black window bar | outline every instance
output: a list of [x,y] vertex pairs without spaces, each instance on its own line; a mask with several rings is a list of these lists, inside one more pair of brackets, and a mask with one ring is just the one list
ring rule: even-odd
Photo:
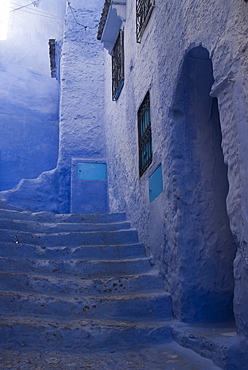
[[143,34],[147,24],[149,20],[153,9],[155,5],[155,0],[136,0],[136,37],[138,44],[141,40],[141,38]]
[[118,99],[124,84],[124,34],[123,30],[120,30],[116,41],[112,52],[112,100],[116,100]]
[[141,177],[152,162],[152,137],[151,130],[150,107],[150,95],[148,91],[138,111],[138,128],[139,150],[139,173]]

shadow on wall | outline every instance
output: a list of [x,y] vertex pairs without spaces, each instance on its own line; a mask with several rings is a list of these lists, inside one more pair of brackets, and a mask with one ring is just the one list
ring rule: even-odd
[[7,65],[0,62],[0,76],[1,82],[0,93],[1,97],[0,104],[0,123],[1,131],[0,154],[0,191],[8,190],[14,188],[19,182],[23,178],[35,179],[41,172],[50,170],[56,167],[58,156],[59,130],[59,84],[48,76],[27,69],[16,64]]
[[[233,292],[234,288],[233,263],[236,252],[236,246],[230,229],[226,206],[226,199],[229,187],[227,175],[227,167],[224,160],[221,144],[222,139],[220,119],[217,99],[209,95],[214,80],[212,62],[206,49],[200,46],[188,51],[183,63],[172,109],[172,116],[173,132],[172,136],[173,150],[173,165],[175,193],[177,194],[176,204],[177,222],[176,228],[178,231],[176,236],[178,264],[177,268],[180,287],[174,296],[174,310],[183,321],[220,322],[233,320]],[[177,280],[173,285],[179,285]]]

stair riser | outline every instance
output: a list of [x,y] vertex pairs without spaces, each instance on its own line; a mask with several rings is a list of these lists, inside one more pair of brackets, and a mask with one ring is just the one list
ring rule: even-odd
[[26,295],[24,296],[7,296],[0,296],[1,315],[6,315],[37,315],[47,317],[59,317],[83,319],[107,319],[136,320],[167,320],[171,319],[170,299],[168,295],[164,296],[144,298],[139,298],[126,299],[125,297],[116,299],[107,299],[103,297],[82,298],[65,300],[48,297]]
[[92,223],[74,223],[76,224],[70,223],[47,223],[43,224],[39,222],[30,222],[11,220],[0,220],[0,229],[29,232],[38,233],[50,232],[52,233],[71,232],[71,231],[75,232],[98,231],[106,231],[125,230],[130,229],[130,222],[110,223],[104,223],[100,224]]
[[56,277],[70,276],[75,276],[86,279],[117,276],[141,274],[150,270],[151,266],[148,259],[121,261],[82,261],[78,260],[70,261],[40,260],[16,259],[0,258],[0,271],[5,272],[15,272],[24,273],[28,271],[31,274],[52,275]]
[[62,260],[73,259],[110,260],[114,260],[136,258],[140,258],[144,257],[145,253],[143,244],[137,244],[113,246],[94,246],[72,247],[54,247],[50,248],[42,247],[38,247],[30,245],[23,244],[7,243],[0,243],[1,255],[2,257],[23,258],[31,258],[29,257],[40,259],[49,259]]
[[153,292],[162,291],[163,287],[162,280],[158,275],[147,275],[124,277],[98,280],[72,280],[49,278],[41,277],[37,276],[33,277],[29,275],[4,274],[0,273],[0,290],[6,291],[15,291],[24,292],[32,294],[49,294],[53,296],[59,295],[60,296],[68,296],[77,295],[78,297],[93,296],[100,296],[119,295],[149,292],[151,289]]
[[[215,363],[220,369],[233,370],[238,370],[247,369],[247,363],[245,367],[238,367],[228,366],[227,364],[228,362],[226,357],[223,362],[225,348],[228,348],[228,340],[223,347],[223,342],[218,342],[217,337],[217,333],[215,339],[211,338],[206,332],[204,334],[204,328],[202,334],[197,333],[197,330],[193,335],[191,327],[191,332],[187,331],[182,331],[176,327],[172,327],[172,334],[173,340],[183,347],[187,348],[195,352],[201,356],[206,357]],[[213,328],[213,333],[215,330]]]
[[77,350],[81,352],[103,349],[128,348],[153,343],[160,343],[171,340],[171,330],[168,324],[160,324],[172,319],[170,296],[164,292],[162,278],[154,274],[149,259],[145,258],[144,246],[138,242],[137,231],[130,229],[130,223],[126,221],[125,214],[89,215],[56,215],[45,212],[35,214],[6,209],[0,211],[0,248],[1,252],[0,269],[0,347],[31,350]]
[[130,328],[120,327],[114,327],[108,328],[96,326],[81,326],[80,330],[76,329],[71,329],[69,325],[63,329],[58,329],[51,327],[31,327],[23,325],[13,325],[12,327],[4,326],[0,326],[0,346],[3,348],[9,347],[18,350],[40,350],[79,351],[82,353],[87,353],[91,350],[109,350],[119,348],[125,349],[137,347],[148,344],[157,344],[171,342],[171,330],[169,326],[149,328],[136,328],[135,326]]
[[102,223],[121,222],[126,221],[126,217],[125,213],[107,214],[88,214],[84,215],[76,214],[55,214],[47,212],[43,212],[33,213],[26,211],[20,212],[13,210],[4,209],[0,209],[0,218],[4,219],[29,221],[44,222],[63,223],[61,222],[70,223]]
[[8,210],[9,211],[17,211],[19,212],[23,210],[21,208],[7,203],[3,200],[0,200],[0,211]]
[[34,244],[40,246],[45,246],[49,247],[58,246],[67,246],[90,245],[108,245],[127,244],[138,243],[138,238],[136,230],[117,231],[95,232],[73,232],[54,234],[50,234],[46,233],[42,234],[33,234],[31,233],[18,231],[0,230],[1,240],[3,242],[15,243],[16,241],[23,244]]

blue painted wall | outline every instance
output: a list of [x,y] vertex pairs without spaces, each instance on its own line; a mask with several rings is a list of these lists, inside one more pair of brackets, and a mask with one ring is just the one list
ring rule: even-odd
[[93,160],[73,159],[71,169],[71,198],[70,213],[76,213],[87,214],[104,213],[108,213],[108,195],[107,172],[107,164],[100,160]]
[[[48,169],[35,179],[21,180],[16,189],[1,194],[4,199],[28,209],[70,212],[73,193],[72,164],[74,160],[105,161],[108,167],[108,195],[110,210],[114,212],[125,211],[139,232],[140,240],[145,242],[146,250],[165,277],[165,283],[172,295],[175,316],[188,320],[216,320],[222,316],[226,305],[227,319],[233,314],[230,310],[234,284],[234,311],[239,332],[247,335],[248,310],[246,297],[248,282],[247,266],[248,224],[248,200],[247,191],[248,175],[246,123],[248,119],[247,104],[247,50],[245,46],[247,3],[234,4],[228,0],[225,6],[217,0],[211,8],[204,1],[195,6],[195,1],[189,1],[192,12],[182,3],[168,7],[163,0],[156,0],[156,4],[140,44],[136,44],[135,2],[127,1],[125,21],[125,83],[117,102],[111,101],[111,57],[106,54],[106,77],[103,73],[103,50],[96,40],[96,29],[103,3],[96,0],[88,1],[71,0],[72,5],[80,24],[75,24],[74,14],[68,10],[64,38],[61,77],[59,148],[57,167],[51,170],[57,158],[57,148],[53,130],[56,125],[58,85],[47,78],[50,72],[48,59],[34,68],[34,56],[39,51],[35,44],[44,45],[39,34],[40,26],[27,37],[21,37],[23,43],[8,43],[11,47],[0,49],[2,77],[7,88],[1,87],[2,109],[7,111],[2,118],[4,135],[1,152],[3,177],[14,184],[15,168],[22,168],[21,178],[36,176],[34,171]],[[148,90],[150,91],[153,147],[153,162],[140,179],[138,171],[138,145],[137,112]],[[189,51],[202,45],[209,51],[208,73],[186,64],[185,57]],[[150,203],[149,197],[149,179],[162,163],[163,192]],[[217,113],[211,117],[213,100],[209,95],[217,97],[221,130],[216,136],[212,136]],[[217,143],[223,158],[216,161],[217,152],[211,148]],[[203,208],[213,211],[214,217],[204,216]],[[233,235],[238,248],[233,270],[232,264],[235,253]],[[209,86],[201,95],[198,82]],[[216,178],[219,172],[226,172],[224,181]],[[15,94],[9,99],[9,91],[20,91],[17,99]],[[222,208],[217,217],[214,208],[220,203]],[[43,144],[38,148],[37,136],[42,136]],[[212,158],[206,161],[209,146],[212,151]],[[223,284],[219,292],[212,290],[215,286],[220,287],[221,277]],[[209,74],[209,59],[213,62],[213,71]],[[30,111],[38,124],[30,123]],[[188,266],[193,260],[197,270]],[[209,28],[216,30],[209,38]],[[188,108],[193,101],[196,109]],[[215,317],[209,317],[209,311],[214,312]],[[27,21],[23,17],[22,30]],[[14,58],[9,50],[16,50]],[[201,168],[207,176],[201,177]],[[213,230],[208,226],[216,222]],[[45,161],[44,153],[50,153]],[[203,59],[199,53],[196,59]],[[205,161],[195,161],[196,157]],[[105,142],[105,123],[107,138]]]
[[[11,169],[26,166],[26,172],[18,173],[18,180],[25,178],[27,180],[21,180],[16,188],[1,193],[1,198],[12,204],[28,209],[38,211],[46,210],[61,213],[67,213],[72,210],[84,212],[103,211],[108,210],[107,181],[94,184],[95,190],[86,183],[80,182],[75,175],[73,166],[74,160],[89,160],[106,162],[104,122],[104,50],[96,38],[97,28],[102,8],[102,3],[96,0],[86,1],[72,0],[67,7],[63,37],[61,31],[60,35],[63,40],[60,70],[60,87],[57,81],[44,76],[45,72],[50,76],[47,41],[54,33],[50,32],[46,42],[47,69],[42,63],[43,73],[41,77],[37,71],[35,77],[37,81],[34,88],[27,74],[21,85],[26,91],[30,92],[27,98],[27,107],[23,110],[26,120],[22,124],[15,139],[20,143],[24,135],[27,142],[11,151],[11,159],[16,159]],[[61,2],[55,1],[50,7],[55,7],[53,11],[63,12],[65,1]],[[42,44],[38,30],[35,28],[32,40],[38,40]],[[8,175],[8,162],[3,169],[6,179]],[[61,13],[61,19],[58,19],[60,26],[64,25]],[[96,200],[89,206],[89,198]],[[88,201],[88,206],[83,207],[84,201]],[[39,158],[45,163],[43,167],[40,162]],[[13,186],[9,183],[8,190]],[[78,19],[75,23],[75,14]],[[31,117],[33,121],[26,119]]]
[[[111,56],[106,56],[106,116],[107,158],[111,158],[108,168],[110,211],[126,211],[134,226],[138,228],[140,240],[145,243],[146,249],[164,276],[166,285],[172,295],[174,314],[179,318],[189,321],[210,321],[233,320],[233,311],[240,331],[247,333],[247,305],[244,292],[247,287],[247,270],[243,268],[246,255],[248,228],[247,166],[247,147],[246,124],[248,117],[246,100],[248,87],[246,76],[247,49],[242,49],[247,19],[247,4],[242,1],[234,6],[233,1],[227,1],[224,9],[219,0],[215,1],[211,9],[203,2],[190,1],[186,3],[166,5],[163,0],[156,0],[156,4],[141,39],[141,43],[136,43],[135,2],[127,1],[126,14],[123,18],[125,59],[125,82],[117,102],[111,102]],[[143,175],[139,176],[137,113],[147,91],[150,91],[153,162]],[[162,163],[163,192],[151,202],[149,198],[149,183],[154,172]],[[218,108],[213,108],[217,101],[212,98],[217,97]],[[236,31],[236,36],[231,32],[234,27]],[[193,55],[198,46],[197,56]]]
[[159,195],[163,193],[163,182],[162,171],[162,167],[160,164],[159,166],[153,173],[149,178],[149,197],[150,203],[154,201]]
[[1,132],[0,151],[0,191],[15,187],[22,178],[35,178],[43,171],[54,168],[56,166],[58,154],[58,136],[59,128],[58,124],[59,104],[58,105],[59,97],[58,82],[50,79],[50,77],[37,72],[28,71],[18,66],[18,72],[22,71],[26,78],[21,77],[11,69],[2,67],[0,73],[0,78],[4,83],[0,90],[0,128]]
[[[227,175],[227,166],[224,162],[224,158],[221,144],[222,138],[218,105],[218,100],[210,96],[211,87],[214,81],[212,64],[207,50],[200,46],[190,50],[185,57],[181,71],[172,107],[171,118],[172,129],[171,134],[172,149],[174,154],[172,161],[173,180],[177,193],[177,199],[176,206],[178,214],[176,222],[176,229],[181,231],[175,236],[175,244],[172,248],[177,248],[178,258],[177,266],[169,266],[168,270],[173,274],[176,268],[178,272],[182,293],[178,303],[177,311],[181,310],[182,319],[190,321],[233,321],[233,302],[234,290],[233,263],[236,253],[236,245],[230,227],[229,219],[226,209],[226,199],[229,187]],[[178,284],[178,281],[171,279],[170,284]],[[169,253],[173,253],[171,248]]]
[[50,78],[50,66],[48,42],[49,38],[62,39],[63,19],[65,11],[65,1],[54,0],[52,3],[40,2],[35,8],[33,4],[23,4],[24,7],[18,10],[18,5],[11,3],[11,10],[10,14],[7,40],[0,40],[0,130],[1,134],[0,147],[0,191],[10,189],[16,186],[22,178],[34,179],[44,171],[52,169],[56,166],[58,156],[59,124],[59,82]]

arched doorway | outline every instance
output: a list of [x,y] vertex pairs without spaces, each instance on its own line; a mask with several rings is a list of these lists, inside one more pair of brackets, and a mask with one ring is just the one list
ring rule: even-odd
[[177,301],[177,310],[181,319],[188,321],[211,322],[224,322],[233,320],[233,291],[234,287],[233,268],[233,261],[235,257],[236,248],[230,228],[226,207],[226,200],[229,186],[226,166],[221,145],[222,138],[218,102],[217,98],[211,98],[210,93],[211,87],[214,81],[212,62],[206,49],[200,46],[188,51],[183,64],[176,91],[172,112],[174,156],[172,160],[174,169],[174,182],[177,206],[176,226],[179,280],[180,292]]

